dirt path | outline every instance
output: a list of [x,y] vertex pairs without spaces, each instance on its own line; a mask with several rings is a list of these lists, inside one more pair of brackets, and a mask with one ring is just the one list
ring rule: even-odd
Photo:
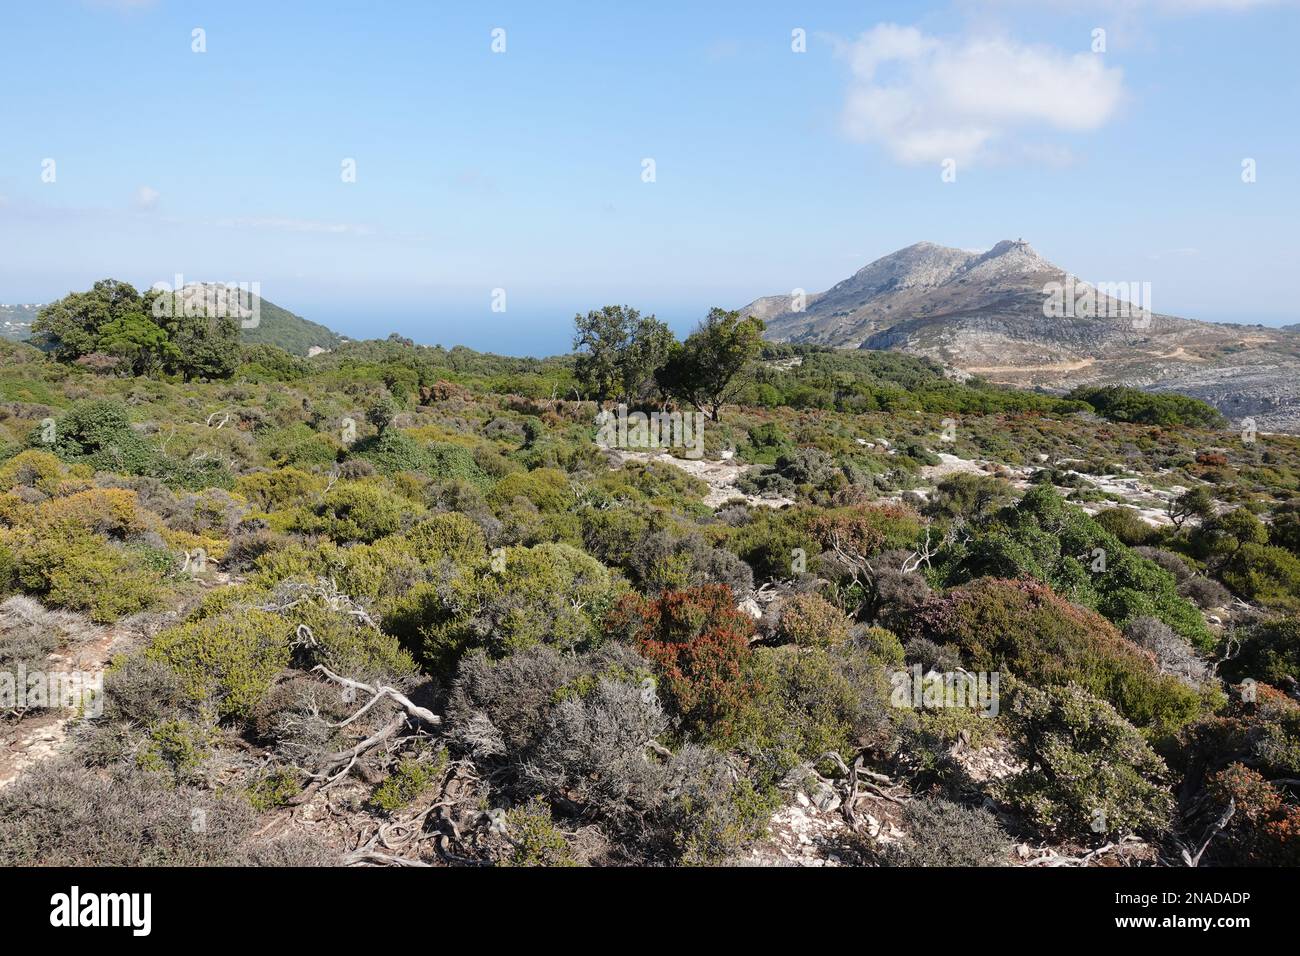
[[719,461],[682,459],[660,453],[624,451],[620,453],[620,468],[623,461],[656,462],[670,465],[708,484],[710,490],[703,500],[706,505],[716,509],[729,500],[741,498],[752,506],[779,508],[793,503],[792,499],[780,497],[761,497],[742,493],[736,486],[738,479],[752,467],[732,460]]
[[1021,372],[1070,372],[1082,370],[1095,364],[1097,360],[1091,356],[1080,360],[1040,365],[1014,365],[1000,366],[966,367],[965,371],[975,374],[1009,374]]
[[[0,638],[11,628],[24,626],[56,629],[67,638],[66,642],[47,659],[46,669],[51,673],[103,673],[115,652],[132,639],[130,633],[122,629],[94,625],[75,615],[48,611],[26,598],[12,598],[1,605]],[[0,788],[7,786],[37,763],[57,755],[66,746],[69,728],[79,715],[72,709],[41,708],[26,711],[20,718],[0,718]]]

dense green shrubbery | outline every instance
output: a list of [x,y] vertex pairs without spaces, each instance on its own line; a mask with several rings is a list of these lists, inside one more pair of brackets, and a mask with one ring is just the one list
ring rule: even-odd
[[1208,428],[1222,427],[1225,423],[1223,416],[1212,406],[1201,400],[1171,393],[1157,394],[1126,387],[1078,387],[1068,395],[1068,399],[1087,403],[1099,414],[1114,421],[1166,426],[1183,425]]
[[161,632],[147,652],[148,658],[167,664],[179,675],[183,692],[195,705],[210,706],[221,717],[246,717],[270,687],[272,681],[289,662],[292,628],[278,615],[252,609],[217,614]]
[[1027,767],[1006,781],[1001,795],[1044,834],[1091,840],[1130,833],[1154,834],[1162,831],[1171,819],[1174,801],[1168,790],[1168,769],[1139,732],[1107,704],[1075,685],[1040,690],[1019,686],[1012,693],[1007,718],[1014,746]]
[[564,650],[592,646],[600,639],[600,621],[618,593],[616,583],[609,570],[585,553],[564,544],[544,544],[531,548],[513,547],[453,568],[445,580],[418,586],[392,610],[388,624],[426,667],[437,673],[449,673],[465,650],[481,647],[500,657],[541,642]]
[[380,486],[358,482],[340,483],[325,494],[314,508],[314,514],[301,524],[302,530],[319,531],[337,542],[357,542],[369,543],[398,531],[406,520],[420,513],[424,509],[412,502],[404,502]]
[[[154,605],[166,592],[161,571],[147,561],[149,547],[140,542],[149,529],[134,493],[119,489],[87,489],[12,510],[7,522],[0,517],[0,571],[9,586],[41,598],[53,606],[86,612],[96,622],[108,622]],[[171,560],[162,552],[164,567]]]
[[1220,672],[1224,678],[1236,684],[1249,677],[1280,687],[1288,682],[1300,682],[1300,618],[1290,616],[1261,623],[1246,631],[1240,638],[1240,648],[1220,664]]
[[[526,865],[724,862],[762,834],[771,813],[800,790],[820,801],[849,793],[848,773],[908,795],[898,842],[843,848],[887,865],[996,865],[1008,862],[1006,828],[1069,844],[1132,832],[1193,846],[1232,800],[1239,811],[1205,857],[1226,863],[1294,860],[1300,749],[1296,705],[1259,680],[1295,688],[1296,509],[1282,500],[1300,489],[1300,442],[1274,434],[1256,447],[1219,447],[1198,405],[1124,393],[1088,396],[1114,421],[1099,424],[1083,402],[946,379],[940,366],[906,355],[772,345],[751,356],[753,326],[721,314],[701,334],[733,367],[699,391],[687,355],[660,355],[676,374],[653,380],[657,352],[590,354],[576,379],[574,359],[516,359],[388,341],[348,343],[306,360],[264,345],[244,349],[236,377],[217,384],[158,366],[136,378],[112,375],[102,356],[76,366],[0,344],[0,594],[16,592],[114,626],[139,643],[109,668],[104,716],[74,733],[73,757],[142,800],[235,798],[244,815],[322,800],[375,828],[441,827],[439,841],[414,840],[404,854]],[[98,822],[33,784],[31,801],[0,816],[0,847],[25,860],[40,827],[94,861],[328,863],[333,852],[302,838],[244,846],[242,831],[210,846],[112,804],[105,818],[137,842],[87,849]],[[594,442],[597,402],[573,399],[574,387],[654,405],[661,384],[719,414],[705,431],[708,483],[663,458],[630,461]],[[991,721],[972,709],[894,706],[890,672],[909,667],[1001,671],[1004,713]],[[1125,506],[1090,517],[1071,502],[1111,500],[1080,476],[1111,474],[1115,460],[1159,487],[1185,486],[1159,529]],[[0,663],[38,662],[81,634],[39,640],[2,610],[36,606],[23,595],[0,607]],[[939,450],[988,463],[988,475],[927,473]],[[1002,785],[975,770],[1011,755],[1019,769]],[[1000,465],[1038,467],[1021,497]],[[88,776],[59,784],[110,801]],[[944,417],[960,416],[956,442],[940,444]],[[1238,685],[1225,705],[1215,671]],[[969,807],[992,798],[1000,819]],[[747,471],[720,464],[730,448]]]
[[1009,581],[987,578],[931,599],[918,609],[908,623],[909,633],[956,646],[971,669],[984,671],[1005,670],[1033,685],[1078,683],[1089,692],[1114,704],[1122,714],[1138,726],[1170,731],[1199,715],[1204,705],[1203,695],[1172,676],[1159,673],[1151,659],[1123,638],[1109,622],[1094,613],[1063,600],[1044,585],[1028,581]]
[[44,423],[32,431],[28,439],[30,446],[47,449],[67,462],[86,465],[93,470],[152,477],[186,488],[227,487],[233,479],[219,459],[195,456],[185,460],[170,458],[163,451],[132,429],[125,407],[117,401],[89,400],[74,405],[51,423]]
[[1049,486],[1034,487],[1020,501],[985,517],[970,540],[946,549],[940,576],[953,584],[983,576],[1007,577],[1032,576],[1077,603],[1095,609],[1119,627],[1142,615],[1158,618],[1205,651],[1214,647],[1215,639],[1195,607],[1179,594],[1175,577],[1153,562],[1140,556],[1084,512],[1068,504]]

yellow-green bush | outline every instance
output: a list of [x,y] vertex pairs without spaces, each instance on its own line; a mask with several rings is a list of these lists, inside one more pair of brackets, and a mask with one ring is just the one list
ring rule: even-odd
[[365,482],[347,482],[338,484],[322,498],[313,511],[314,520],[304,530],[318,530],[339,543],[356,541],[368,543],[400,530],[405,516],[412,516],[423,511],[422,507],[395,495],[377,483]]
[[162,598],[165,589],[158,571],[142,566],[138,558],[123,550],[121,546],[90,534],[54,527],[40,533],[26,529],[22,533],[9,535],[0,544],[12,554],[12,581],[23,590],[40,598],[52,606],[85,612],[96,622],[105,623],[152,606]]
[[0,467],[0,491],[6,491],[18,485],[35,488],[48,494],[57,494],[66,466],[55,456],[42,450],[30,449],[20,452]]
[[185,694],[196,704],[213,706],[218,715],[225,718],[246,717],[268,689],[274,679],[289,663],[292,626],[278,615],[253,609],[241,609],[170,628],[159,634],[147,652],[147,657],[167,663],[180,676]]
[[498,657],[540,642],[567,649],[595,643],[600,637],[599,624],[618,592],[610,571],[585,553],[565,544],[543,544],[531,548],[515,547],[503,549],[495,556],[457,567],[446,581],[419,586],[398,603],[386,619],[385,625],[401,636],[425,666],[437,672],[448,672],[466,649],[482,646]]
[[780,633],[789,640],[802,646],[826,646],[842,643],[849,638],[849,622],[844,613],[816,593],[800,593],[787,599],[781,604]]
[[510,474],[498,481],[488,495],[489,501],[498,506],[510,504],[516,497],[524,497],[543,512],[561,512],[573,507],[575,501],[568,477],[564,472],[550,468],[539,468],[533,471]]
[[150,729],[145,745],[137,752],[136,761],[140,769],[169,774],[177,781],[184,781],[192,778],[210,755],[213,735],[211,728],[190,720],[174,719],[161,722]]
[[266,511],[307,503],[325,487],[324,478],[290,467],[285,467],[255,472],[241,476],[235,481],[234,490],[256,507]]
[[554,824],[549,806],[543,798],[535,797],[526,804],[512,809],[506,813],[506,829],[512,844],[512,852],[501,865],[529,867],[567,867],[577,865],[572,849],[564,836]]
[[123,489],[92,489],[39,503],[32,519],[32,524],[43,531],[75,532],[79,531],[119,538],[123,538],[143,532],[149,526],[141,513],[135,492]]
[[389,813],[397,811],[413,802],[416,798],[436,784],[446,766],[446,751],[439,750],[430,760],[411,757],[402,759],[391,774],[385,778],[375,790],[370,801],[372,806]]

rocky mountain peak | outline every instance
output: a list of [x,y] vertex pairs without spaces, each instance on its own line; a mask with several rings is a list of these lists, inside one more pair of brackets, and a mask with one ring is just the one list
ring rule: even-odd
[[[1064,389],[1076,384],[1106,382],[1175,389],[1206,398],[1226,413],[1288,426],[1300,418],[1299,330],[1277,330],[1198,322],[1160,314],[1134,317],[1126,310],[1108,307],[1124,299],[1098,299],[1105,307],[1048,318],[1045,312],[1046,283],[1076,281],[1020,238],[1003,240],[980,253],[924,242],[915,243],[871,262],[825,292],[808,294],[799,305],[788,295],[757,300],[745,310],[764,319],[771,340],[839,347],[900,350],[929,357],[954,367],[1001,382]],[[1271,405],[1260,406],[1266,394]]]

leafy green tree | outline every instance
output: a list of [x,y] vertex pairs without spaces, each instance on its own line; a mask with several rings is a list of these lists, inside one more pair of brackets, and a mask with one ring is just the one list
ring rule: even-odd
[[1014,491],[1008,483],[992,476],[968,474],[954,474],[940,481],[926,508],[927,513],[939,517],[977,521],[984,520],[1014,499]]
[[173,314],[162,319],[163,325],[168,335],[165,370],[172,374],[179,374],[187,382],[196,379],[218,379],[230,377],[238,367],[240,359],[239,326],[233,319],[225,316],[182,315],[179,309],[172,309]]
[[99,349],[104,327],[128,316],[139,316],[146,311],[144,300],[132,285],[112,279],[96,281],[90,291],[70,294],[41,308],[32,326],[34,344],[49,352],[59,361],[69,362]]
[[721,407],[736,396],[746,383],[743,371],[761,351],[764,323],[756,317],[741,318],[739,312],[714,308],[696,330],[685,341],[674,348],[665,365],[655,376],[662,389],[674,397],[690,403],[717,420]]
[[1224,562],[1229,561],[1246,545],[1265,545],[1268,540],[1268,529],[1255,515],[1245,508],[1239,507],[1233,510],[1209,519],[1192,535],[1192,545],[1199,555]]
[[121,359],[132,375],[146,375],[160,367],[167,352],[168,339],[167,332],[141,313],[129,313],[102,325],[99,334],[98,350]]
[[1188,519],[1194,517],[1202,521],[1206,520],[1214,515],[1214,500],[1208,489],[1203,486],[1197,486],[1183,493],[1169,503],[1168,515],[1179,530]]
[[653,316],[642,316],[635,308],[614,305],[575,316],[574,348],[578,353],[575,363],[575,376],[582,387],[601,402],[614,398],[633,400],[640,398],[654,378],[655,372],[666,359],[675,340],[671,330]]
[[131,284],[107,278],[96,282],[90,291],[71,294],[42,308],[33,324],[34,342],[65,364],[98,351],[123,359],[134,374],[145,374],[160,368],[164,373],[181,375],[185,380],[228,378],[240,363],[240,330],[237,321],[224,315],[208,315],[204,309],[187,308],[180,294],[151,290],[142,296]]
[[383,398],[368,408],[366,414],[367,421],[374,426],[380,434],[384,434],[398,413],[397,404],[390,398]]

